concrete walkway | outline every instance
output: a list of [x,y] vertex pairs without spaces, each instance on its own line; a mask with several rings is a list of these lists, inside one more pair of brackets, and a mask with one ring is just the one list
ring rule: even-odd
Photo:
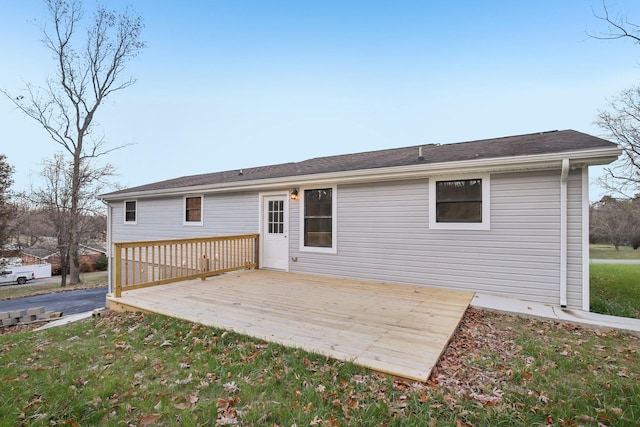
[[562,308],[560,306],[517,300],[491,295],[476,293],[470,304],[475,307],[494,310],[507,313],[512,313],[544,318],[591,327],[607,329],[617,329],[633,333],[640,336],[640,319],[634,319],[605,315],[577,310]]
[[74,314],[66,316],[61,317],[60,319],[49,322],[38,328],[35,330],[43,330],[55,327],[62,326],[78,321],[86,319],[93,317],[100,316],[102,309],[97,309],[92,311]]

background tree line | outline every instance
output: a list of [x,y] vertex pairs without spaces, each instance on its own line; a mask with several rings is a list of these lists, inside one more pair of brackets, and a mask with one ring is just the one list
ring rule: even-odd
[[590,243],[612,244],[618,251],[620,246],[632,246],[634,250],[640,248],[640,193],[635,198],[621,198],[617,199],[610,196],[605,196],[599,201],[591,204],[590,211]]
[[[11,191],[13,168],[4,154],[0,154],[0,248],[6,246],[20,251],[54,239],[55,243],[54,249],[58,250],[66,243],[64,238],[70,206],[69,181],[71,173],[61,156],[55,156],[53,161],[44,161],[42,172],[45,184],[41,187],[17,194]],[[96,194],[102,188],[93,186],[93,194],[86,194],[81,204],[82,208],[78,221],[81,243],[92,241],[104,241],[106,229],[106,218],[104,206],[97,202]]]

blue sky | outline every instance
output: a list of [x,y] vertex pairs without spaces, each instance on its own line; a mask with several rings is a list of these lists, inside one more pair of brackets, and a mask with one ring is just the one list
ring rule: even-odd
[[[119,174],[114,180],[127,187],[186,175],[303,160],[307,158],[429,143],[447,143],[570,128],[602,137],[602,131],[593,124],[599,110],[607,107],[607,99],[640,82],[640,47],[628,41],[600,41],[586,36],[606,29],[592,14],[603,10],[601,0],[473,1],[189,1],[183,2],[110,0],[109,7],[132,6],[145,20],[144,38],[148,47],[126,69],[139,80],[135,85],[111,97],[98,113],[99,130],[112,145],[134,144],[109,155]],[[40,0],[4,1],[0,7],[0,87],[16,93],[26,82],[39,83],[54,70],[51,58],[40,42],[46,9]],[[2,132],[0,150],[16,168],[14,190],[25,190],[31,181],[37,185],[41,161],[60,150],[36,123],[25,117],[6,100],[0,100],[0,125]],[[635,0],[610,0],[609,9],[612,14],[625,13],[632,22],[640,23],[640,3]],[[602,191],[591,185],[591,200],[598,199]],[[96,3],[84,1],[88,8]]]

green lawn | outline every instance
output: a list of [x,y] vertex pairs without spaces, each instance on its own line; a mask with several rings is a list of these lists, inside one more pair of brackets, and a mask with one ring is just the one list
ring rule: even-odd
[[640,249],[635,250],[629,246],[621,246],[617,252],[613,245],[605,245],[599,244],[595,245],[591,244],[590,247],[590,259],[610,259],[633,260],[640,260]]
[[476,426],[549,425],[568,426],[633,425],[640,417],[640,340],[635,336],[614,332],[600,332],[569,325],[469,309],[460,327],[427,383],[413,383],[377,374],[350,364],[200,325],[156,315],[106,313],[101,319],[92,319],[38,332],[24,332],[0,336],[0,419],[3,425],[123,425],[156,426],[184,425],[311,426]]
[[591,311],[604,314],[635,318],[640,318],[640,265],[616,264],[590,264],[591,280]]

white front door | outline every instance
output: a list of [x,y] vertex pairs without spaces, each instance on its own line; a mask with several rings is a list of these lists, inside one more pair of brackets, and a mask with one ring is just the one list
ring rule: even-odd
[[262,254],[262,262],[261,267],[267,269],[288,270],[288,202],[287,193],[281,195],[264,195],[262,198],[262,222],[261,226]]

